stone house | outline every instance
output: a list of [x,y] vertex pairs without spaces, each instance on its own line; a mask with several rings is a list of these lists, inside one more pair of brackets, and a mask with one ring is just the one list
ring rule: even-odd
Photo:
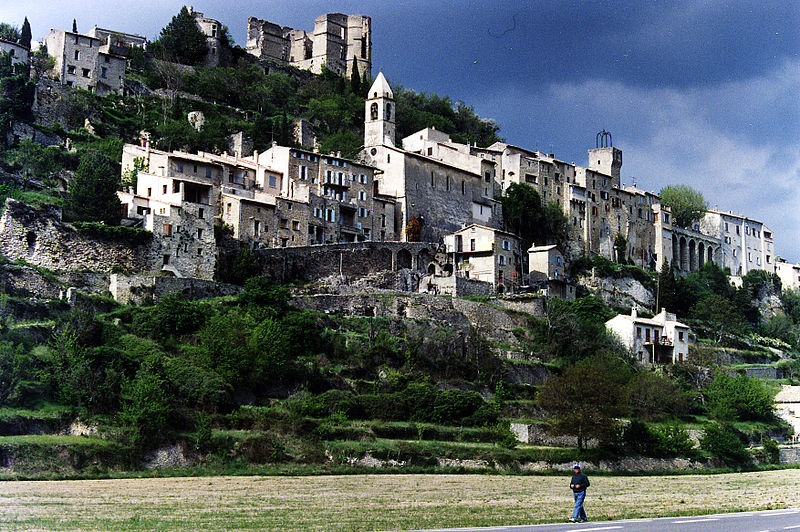
[[692,227],[695,231],[716,239],[720,242],[719,255],[719,266],[730,268],[731,274],[737,276],[744,276],[750,271],[760,269],[775,273],[775,261],[773,232],[761,222],[739,215],[710,208],[706,213],[704,218]]
[[528,284],[537,287],[542,286],[548,297],[558,297],[564,299],[576,299],[576,288],[574,284],[570,283],[566,275],[566,261],[562,252],[554,245],[534,246],[528,250]]
[[79,88],[103,94],[122,92],[127,62],[126,58],[113,52],[114,47],[108,38],[102,38],[61,30],[51,29],[50,33],[45,37],[44,44],[49,55],[55,59],[53,73],[62,85]]
[[370,240],[395,240],[394,220],[386,220],[386,216],[394,216],[394,203],[386,199],[375,201],[374,168],[359,162],[343,158],[337,155],[326,155],[296,148],[273,145],[270,149],[260,154],[258,160],[261,165],[277,169],[286,177],[280,195],[288,199],[300,199],[308,203],[310,214],[306,226],[308,230],[307,243],[356,242]]
[[339,13],[328,13],[315,18],[313,33],[279,25],[253,17],[249,17],[246,47],[247,52],[257,57],[288,64],[316,73],[321,73],[323,66],[343,76],[351,76],[354,58],[360,75],[371,72],[371,18],[363,15],[347,15]]
[[6,53],[10,55],[12,65],[16,65],[22,63],[28,63],[30,56],[30,50],[27,48],[17,43],[0,38],[0,52]]
[[[494,197],[494,183],[486,183],[484,174],[477,172],[476,168],[494,169],[491,164],[475,157],[475,163],[450,162],[427,155],[427,150],[420,154],[395,146],[395,111],[393,94],[384,76],[380,72],[369,92],[365,107],[365,141],[364,156],[367,164],[379,168],[376,178],[378,195],[397,198],[395,226],[400,239],[407,239],[406,228],[412,218],[417,220],[421,227],[420,240],[441,243],[444,237],[468,225],[477,224],[497,229],[502,226],[502,216],[500,204]],[[429,129],[428,140],[434,138]],[[470,156],[461,154],[459,159]]]
[[105,29],[95,26],[85,34],[98,39],[107,46],[109,52],[119,55],[125,55],[128,50],[134,48],[145,49],[147,41],[146,37],[134,34]]
[[800,386],[783,385],[781,391],[776,395],[774,399],[776,415],[784,421],[791,425],[794,430],[792,438],[793,443],[800,441]]
[[800,264],[789,263],[780,258],[776,258],[775,265],[775,273],[780,277],[783,290],[800,288]]
[[690,338],[691,331],[689,327],[677,321],[675,314],[669,313],[664,309],[658,314],[652,318],[639,317],[637,311],[634,307],[630,315],[619,314],[606,322],[606,328],[616,334],[627,348],[632,352],[639,362],[643,364],[674,363],[686,360]]
[[482,281],[490,284],[496,293],[510,293],[516,291],[522,280],[521,270],[522,264],[519,238],[515,235],[501,230],[476,224],[472,224],[464,228],[444,237],[445,248],[448,257],[447,262],[451,265],[456,276]]

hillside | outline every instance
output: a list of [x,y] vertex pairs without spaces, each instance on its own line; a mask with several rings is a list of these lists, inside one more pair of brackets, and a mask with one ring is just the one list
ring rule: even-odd
[[[132,289],[134,304],[121,304],[104,291],[115,274],[133,273],[113,264],[94,265],[90,271],[61,271],[3,258],[0,267],[0,477],[101,476],[160,468],[186,468],[193,473],[256,472],[343,472],[377,467],[458,471],[470,468],[518,471],[553,468],[577,458],[610,471],[754,466],[781,461],[778,442],[790,436],[771,408],[778,383],[795,383],[800,373],[800,293],[782,290],[775,276],[758,270],[742,277],[738,288],[731,284],[730,272],[710,263],[681,278],[668,268],[655,272],[597,257],[577,257],[569,275],[579,281],[577,300],[548,299],[539,294],[452,298],[376,286],[337,276],[328,284],[286,279],[285,285],[261,276],[264,267],[249,247],[234,243],[216,276],[233,284],[218,287],[220,298]],[[322,153],[337,152],[355,158],[363,140],[364,91],[370,79],[348,80],[328,70],[317,75],[233,53],[234,67],[180,66],[145,56],[131,58],[126,95],[104,95],[63,87],[34,69],[32,77],[6,62],[1,65],[3,133],[12,133],[0,154],[3,208],[52,228],[62,208],[67,222],[59,225],[87,255],[100,246],[133,256],[154,234],[120,225],[117,189],[135,182],[136,170],[118,177],[122,147],[148,132],[154,148],[218,152],[229,149],[229,136],[242,131],[259,151],[276,142],[291,147],[293,123],[300,118],[312,124]],[[666,306],[692,327],[697,340],[681,363],[645,367],[605,326],[606,320],[635,308],[657,311]],[[478,117],[467,104],[395,86],[398,138],[432,125],[459,142],[486,146],[498,140],[499,125]],[[32,261],[45,229],[16,234],[13,245]],[[560,227],[551,227],[534,217],[537,238],[561,230],[567,221],[559,210]],[[216,225],[214,244],[231,241],[228,229]],[[753,378],[755,368],[768,368],[777,379]],[[402,268],[390,275],[419,277],[420,272]]]

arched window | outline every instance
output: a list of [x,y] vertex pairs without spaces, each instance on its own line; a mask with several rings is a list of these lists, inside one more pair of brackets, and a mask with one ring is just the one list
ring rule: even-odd
[[392,111],[391,104],[386,103],[385,114],[385,118],[388,122],[392,120]]
[[378,118],[378,104],[373,102],[370,108],[370,112],[371,120],[377,120]]

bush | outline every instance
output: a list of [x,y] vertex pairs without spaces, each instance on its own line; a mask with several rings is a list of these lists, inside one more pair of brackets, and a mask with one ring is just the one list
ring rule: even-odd
[[705,426],[705,433],[700,442],[700,448],[729,464],[741,464],[749,460],[750,455],[734,429],[728,425],[714,423]]
[[773,397],[761,381],[741,375],[734,378],[724,372],[718,372],[712,381],[706,387],[705,391],[711,416],[720,420],[759,420],[768,421],[774,419],[773,404]]
[[774,439],[768,438],[763,441],[763,449],[767,456],[769,463],[774,464],[780,464],[780,450],[777,442]]

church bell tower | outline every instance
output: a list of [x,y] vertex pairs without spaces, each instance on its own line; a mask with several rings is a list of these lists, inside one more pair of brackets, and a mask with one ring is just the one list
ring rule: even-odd
[[365,104],[365,129],[364,144],[365,148],[386,145],[395,146],[395,104],[392,91],[382,72],[380,72],[369,91]]

